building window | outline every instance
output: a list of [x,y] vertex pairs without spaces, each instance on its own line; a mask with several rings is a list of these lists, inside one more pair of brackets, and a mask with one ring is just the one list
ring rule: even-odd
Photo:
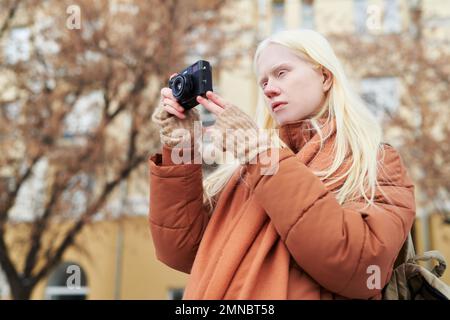
[[17,28],[13,28],[10,32],[3,49],[5,56],[5,61],[10,64],[15,64],[21,61],[27,61],[30,57],[31,45],[30,47],[31,31],[28,27],[18,27]]
[[401,30],[401,22],[399,0],[384,0],[380,5],[376,4],[369,5],[367,0],[354,0],[354,20],[356,32],[362,34],[369,32],[374,33],[378,33],[382,32],[386,34],[391,33],[399,33]]
[[2,111],[4,115],[5,115],[7,120],[16,122],[19,118],[21,112],[22,106],[22,105],[16,102],[10,102],[12,103],[7,103],[3,105],[2,106],[3,110]]
[[171,300],[182,300],[184,292],[184,288],[170,288],[168,291],[168,299]]
[[401,23],[400,14],[399,1],[397,0],[385,0],[384,3],[384,18],[383,25],[385,34],[386,33],[397,33],[401,32]]
[[377,119],[381,121],[387,117],[391,116],[397,110],[399,103],[399,95],[398,91],[399,87],[398,78],[394,77],[380,77],[378,78],[366,78],[361,81],[361,95],[363,99],[367,104],[369,108],[377,118]]
[[[48,179],[45,178],[49,175],[49,166],[48,159],[42,158],[36,163],[32,173],[28,179],[23,184],[18,192],[15,204],[11,209],[10,215],[13,220],[18,221],[32,221],[43,213],[45,206],[46,197],[45,197],[48,186]],[[15,180],[9,182],[15,187]]]
[[284,13],[285,9],[285,4],[284,0],[273,0],[272,3],[272,33],[275,33],[281,31],[285,28],[285,17]]
[[64,262],[57,267],[50,275],[47,283],[47,287],[45,291],[45,299],[52,300],[85,300],[89,291],[87,287],[87,278],[85,273],[81,267],[78,264],[70,262]]
[[314,29],[314,1],[312,0],[303,0],[302,2],[301,11],[301,15],[302,27],[305,28],[310,29]]
[[95,180],[94,176],[88,173],[81,172],[70,179],[66,188],[63,193],[62,197],[64,201],[68,206],[62,213],[64,217],[77,218],[83,214],[87,208],[93,194],[95,185]]
[[102,92],[98,91],[94,91],[89,94],[81,97],[76,101],[70,113],[66,117],[64,121],[64,137],[70,139],[77,137],[83,137],[94,131],[94,130],[98,125],[102,116],[103,99]]
[[354,20],[356,32],[357,33],[361,34],[366,32],[367,8],[367,0],[354,0],[353,5],[354,3]]

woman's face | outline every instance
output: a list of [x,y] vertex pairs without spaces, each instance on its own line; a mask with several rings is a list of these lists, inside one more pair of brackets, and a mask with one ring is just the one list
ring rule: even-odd
[[324,68],[315,68],[311,63],[295,54],[291,50],[284,46],[277,44],[269,44],[261,53],[257,60],[258,80],[258,84],[263,90],[265,102],[272,116],[279,125],[307,118],[319,110],[325,99],[326,93],[331,86],[332,80],[331,73]]

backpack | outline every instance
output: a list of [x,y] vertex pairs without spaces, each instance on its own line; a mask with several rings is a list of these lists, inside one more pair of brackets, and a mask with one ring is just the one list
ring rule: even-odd
[[[450,286],[439,279],[443,274],[446,268],[446,263],[444,257],[437,251],[430,251],[426,252],[422,255],[416,255],[411,235],[410,232],[394,264],[394,268],[389,283],[382,289],[382,300],[450,300]],[[431,271],[417,263],[419,261],[431,261],[435,259],[438,263]]]

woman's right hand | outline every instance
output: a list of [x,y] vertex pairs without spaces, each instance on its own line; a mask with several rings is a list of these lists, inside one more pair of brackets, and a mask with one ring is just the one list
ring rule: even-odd
[[[160,132],[161,142],[171,147],[179,146],[181,142],[191,139],[191,145],[194,146],[196,137],[194,133],[195,123],[199,120],[201,126],[201,121],[199,113],[195,108],[185,110],[177,101],[173,95],[170,88],[165,87],[161,89],[161,96],[159,106],[157,107],[152,115],[152,122],[156,124],[160,127]],[[176,75],[172,73],[171,78]]]
[[[186,117],[185,113],[185,109],[181,106],[173,95],[171,89],[167,87],[165,87],[161,89],[161,100],[160,98],[161,107],[167,112],[173,115],[174,115],[180,119],[185,119]],[[170,76],[170,80],[173,76],[177,75],[177,73],[175,73]]]

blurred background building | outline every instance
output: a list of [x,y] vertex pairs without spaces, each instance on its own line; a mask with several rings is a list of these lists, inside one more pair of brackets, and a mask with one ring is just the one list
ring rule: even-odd
[[[385,131],[385,140],[398,149],[416,184],[417,214],[413,235],[417,252],[439,249],[450,262],[450,223],[448,145],[449,80],[450,34],[450,2],[445,0],[295,0],[169,1],[160,7],[153,1],[124,0],[74,1],[0,1],[0,145],[0,236],[0,298],[67,299],[180,299],[188,276],[171,269],[156,260],[148,225],[148,156],[159,150],[159,136],[149,117],[158,102],[160,88],[166,84],[168,76],[201,58],[207,58],[213,66],[215,91],[256,117],[257,106],[263,102],[252,67],[253,54],[258,42],[273,33],[285,29],[308,28],[319,31],[329,39],[354,86],[377,116]],[[206,126],[214,122],[212,115],[202,108],[202,120]],[[450,271],[442,278],[450,284]]]

